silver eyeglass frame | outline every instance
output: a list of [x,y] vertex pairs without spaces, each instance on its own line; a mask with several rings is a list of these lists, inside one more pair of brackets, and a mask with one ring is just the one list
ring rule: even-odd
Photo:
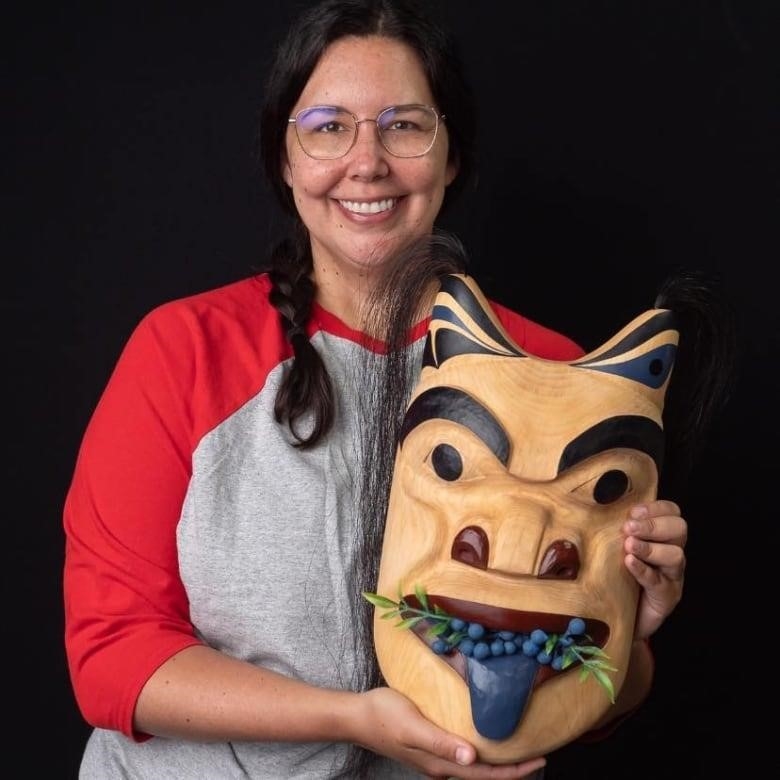
[[[295,116],[288,118],[288,125],[294,125],[296,138],[301,149],[310,158],[318,160],[336,160],[345,157],[354,147],[357,142],[359,125],[368,122],[373,122],[377,132],[377,136],[383,148],[391,155],[399,159],[413,159],[425,156],[430,152],[436,141],[440,125],[446,118],[446,114],[441,114],[432,106],[424,104],[404,104],[387,106],[380,111],[374,119],[368,118],[360,119],[352,112],[340,106],[321,104],[301,108]],[[308,152],[301,140],[298,130],[298,118],[303,112],[310,111],[317,108],[330,109],[347,114],[353,118],[355,127],[349,147],[342,153],[336,156],[330,157],[315,156]],[[379,129],[378,120],[386,112],[396,109],[407,109],[409,108],[423,108],[432,112],[436,120],[432,139],[427,149],[420,153],[412,155],[400,155],[395,153],[388,148]]]

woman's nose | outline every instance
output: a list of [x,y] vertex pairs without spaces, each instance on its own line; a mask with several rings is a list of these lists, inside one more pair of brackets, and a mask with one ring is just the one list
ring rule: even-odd
[[354,145],[348,154],[351,176],[376,178],[387,174],[389,170],[388,160],[389,154],[384,147],[380,139],[377,126],[375,120],[364,119],[359,121],[356,128],[357,137]]

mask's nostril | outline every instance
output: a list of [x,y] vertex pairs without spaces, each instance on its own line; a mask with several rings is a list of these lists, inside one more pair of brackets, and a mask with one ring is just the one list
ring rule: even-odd
[[461,530],[454,539],[451,550],[451,558],[457,561],[481,569],[487,569],[489,554],[489,544],[487,535],[480,527],[470,526]]
[[552,542],[545,552],[539,569],[538,578],[573,580],[577,578],[580,567],[580,558],[577,548],[571,541],[562,539]]

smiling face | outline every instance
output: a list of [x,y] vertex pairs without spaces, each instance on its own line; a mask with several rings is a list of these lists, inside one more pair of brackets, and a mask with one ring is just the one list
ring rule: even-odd
[[[284,181],[291,187],[299,215],[309,231],[317,285],[327,291],[332,278],[364,277],[367,271],[413,239],[431,232],[443,199],[445,188],[454,178],[457,167],[449,161],[446,122],[441,122],[435,143],[427,154],[413,158],[395,158],[380,143],[373,121],[359,124],[357,142],[345,156],[334,160],[316,160],[304,154],[291,124],[287,132],[285,157],[282,163]],[[415,52],[402,42],[380,36],[342,38],[328,46],[290,114],[314,105],[341,106],[361,119],[374,119],[384,109],[392,105],[419,104],[433,106],[440,114],[443,107],[436,106],[423,68]]]
[[476,622],[503,645],[482,659],[461,644],[434,651],[434,643],[448,634],[429,635],[432,621],[407,630],[375,613],[375,643],[381,670],[390,685],[410,697],[430,720],[474,742],[482,760],[498,762],[520,760],[547,753],[590,729],[610,707],[609,694],[592,678],[580,682],[577,664],[566,670],[527,654],[521,641],[537,628],[550,635],[565,635],[572,619],[583,619],[589,645],[600,647],[616,670],[608,672],[616,693],[620,691],[630,655],[638,589],[623,563],[621,527],[632,504],[654,498],[663,447],[661,413],[678,337],[667,311],[653,310],[640,316],[599,349],[573,362],[539,360],[523,352],[505,333],[471,279],[449,276],[434,308],[422,373],[405,416],[395,463],[377,590],[381,596],[415,605],[422,590],[429,603],[468,625]]

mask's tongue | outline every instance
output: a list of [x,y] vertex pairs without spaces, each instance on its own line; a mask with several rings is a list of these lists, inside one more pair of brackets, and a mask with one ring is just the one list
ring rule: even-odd
[[496,740],[506,739],[514,732],[522,717],[530,697],[535,677],[540,665],[535,658],[518,653],[513,655],[490,657],[483,660],[467,657],[467,681],[470,693],[472,719],[477,732],[484,737]]

